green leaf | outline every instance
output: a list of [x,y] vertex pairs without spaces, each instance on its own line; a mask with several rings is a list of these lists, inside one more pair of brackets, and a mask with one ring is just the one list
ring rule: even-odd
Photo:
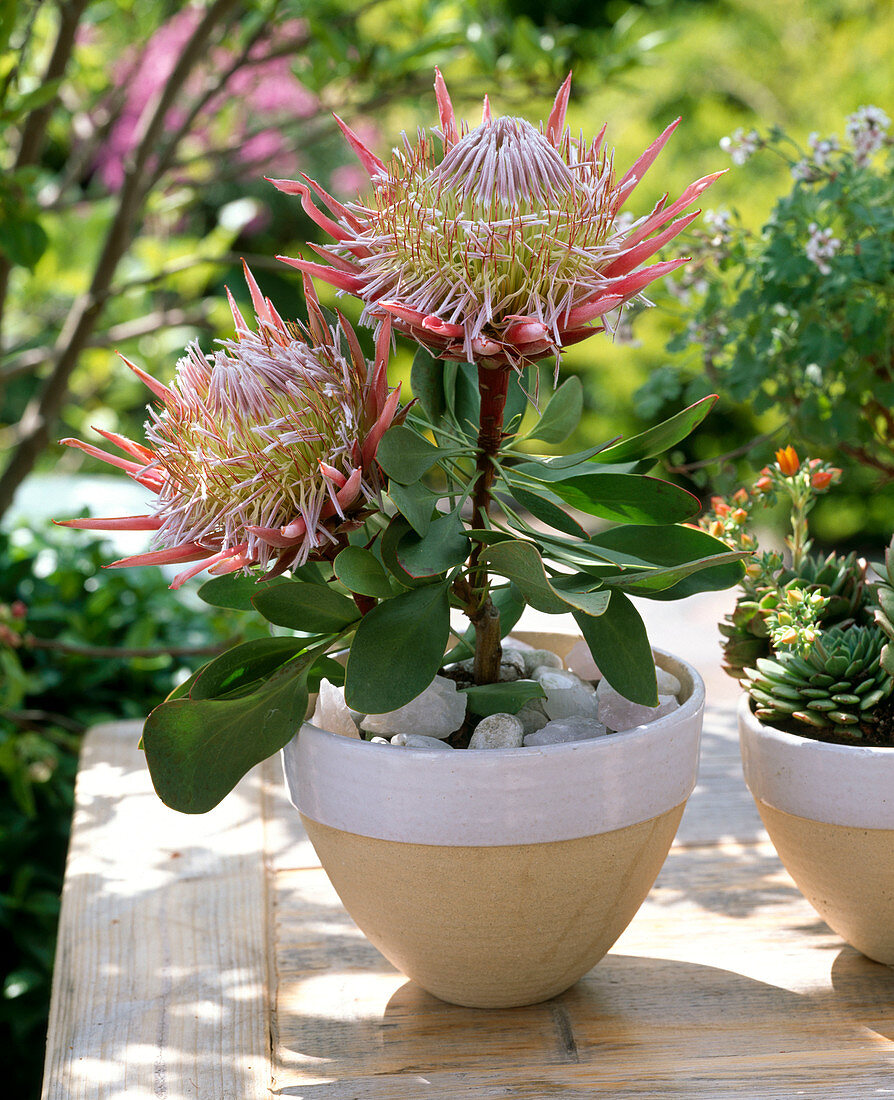
[[352,592],[375,598],[388,598],[392,593],[390,582],[381,564],[372,552],[358,546],[348,546],[337,555],[333,563],[336,577]]
[[189,691],[189,698],[193,700],[210,699],[233,693],[268,677],[275,671],[307,648],[307,640],[284,637],[267,637],[246,642],[232,648],[210,662],[200,670]]
[[383,436],[376,452],[377,460],[388,477],[404,485],[415,483],[431,468],[441,455],[440,450],[417,432],[403,424],[392,426]]
[[409,485],[403,485],[393,479],[389,484],[388,494],[399,511],[420,536],[424,536],[430,524],[434,507],[432,495],[426,487],[419,482]]
[[267,621],[277,625],[308,633],[324,632],[329,633],[341,631],[359,617],[360,612],[352,600],[326,586],[297,581],[286,581],[264,589],[252,598],[252,604]]
[[528,701],[535,698],[545,698],[546,694],[539,682],[532,680],[519,680],[511,682],[476,685],[461,689],[468,701],[468,709],[475,714],[484,717],[499,713],[515,714]]
[[614,590],[605,613],[595,617],[576,611],[574,617],[602,674],[609,684],[631,701],[647,706],[658,706],[657,683],[653,656],[644,624],[634,605],[622,592]]
[[314,663],[308,671],[307,683],[309,692],[319,692],[320,682],[324,678],[334,685],[343,685],[345,677],[345,669],[342,663],[323,653]]
[[206,603],[213,606],[241,610],[253,610],[252,597],[265,588],[273,584],[282,584],[282,579],[268,580],[261,576],[257,577],[234,573],[206,580],[198,589],[198,595]]
[[464,562],[470,553],[471,541],[464,533],[462,522],[458,514],[450,513],[433,520],[425,536],[420,537],[413,531],[407,532],[399,541],[396,548],[397,562],[413,578],[433,577]]
[[608,606],[610,593],[600,590],[601,584],[586,573],[550,579],[547,575],[539,552],[533,543],[513,540],[501,542],[486,548],[481,555],[493,571],[514,581],[529,604],[537,610],[550,614],[566,614],[572,609],[579,609],[597,617]]
[[665,421],[630,439],[624,440],[600,453],[597,461],[602,462],[613,463],[650,458],[661,454],[687,437],[705,418],[718,399],[717,395],[713,394],[704,398]]
[[319,651],[311,651],[281,668],[255,692],[237,698],[192,700],[182,698],[162,703],[150,713],[144,726],[142,742],[155,791],[166,805],[183,813],[204,813],[216,806],[254,765],[279,751],[290,740],[304,719],[308,701],[307,674]]
[[[723,554],[719,554],[676,566],[657,567],[640,571],[631,570],[616,576],[602,576],[604,586],[622,589],[634,595],[641,595],[645,597],[654,597],[661,593],[665,593],[681,581],[690,577],[694,574],[730,564],[740,563],[748,553],[729,551]],[[679,594],[674,598],[683,598]]]
[[583,411],[583,388],[578,376],[571,376],[562,383],[552,395],[535,427],[528,434],[528,438],[534,438],[550,444],[558,444],[564,441],[577,427]]
[[443,417],[446,407],[446,401],[444,389],[444,362],[434,357],[427,349],[420,347],[417,351],[412,364],[410,384],[414,396],[419,402],[433,425],[438,424]]
[[[516,482],[517,478],[512,475],[521,475],[549,484],[575,476],[594,475],[602,476],[609,473],[629,474],[637,469],[637,462],[622,463],[604,466],[587,460],[561,463],[539,458],[510,466],[504,471],[508,479]],[[593,453],[599,454],[599,447]]]
[[10,264],[33,269],[43,254],[48,244],[48,236],[37,220],[13,217],[0,222],[0,254],[4,255]]
[[362,618],[357,628],[348,656],[345,695],[348,706],[366,713],[383,713],[399,708],[412,700],[430,684],[441,665],[449,636],[449,585],[445,582],[413,589],[378,604]]
[[542,494],[527,490],[513,485],[511,488],[514,499],[524,508],[534,516],[555,529],[572,536],[584,539],[588,537],[586,530],[561,508]]
[[[744,572],[740,560],[728,557],[730,552],[727,544],[703,531],[685,526],[670,525],[663,527],[629,525],[612,529],[590,537],[589,545],[604,552],[620,565],[677,567],[699,562],[698,570],[682,576],[678,582],[661,591],[643,590],[641,594],[653,599],[666,600],[680,599],[699,592],[724,590],[737,584]],[[710,558],[721,554],[726,560],[710,564]]]
[[662,525],[671,524],[691,518],[700,510],[701,504],[694,495],[677,486],[659,479],[635,474],[595,473],[549,483],[554,493],[579,510],[606,519],[629,524]]

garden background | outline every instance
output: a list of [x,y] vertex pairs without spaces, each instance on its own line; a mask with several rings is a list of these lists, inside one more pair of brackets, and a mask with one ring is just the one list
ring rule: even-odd
[[[165,380],[188,341],[197,337],[206,350],[231,331],[225,286],[243,303],[242,256],[285,318],[303,313],[299,279],[273,257],[296,254],[320,233],[294,200],[275,191],[262,177],[307,174],[344,200],[356,197],[365,180],[331,119],[335,110],[379,153],[387,152],[399,132],[434,123],[433,68],[441,67],[460,117],[476,122],[485,91],[496,112],[542,119],[568,69],[575,73],[568,123],[592,136],[605,120],[622,169],[678,114],[681,126],[638,191],[645,203],[721,167],[730,167],[703,203],[714,219],[696,221],[692,249],[712,239],[727,216],[757,233],[793,183],[789,164],[766,149],[739,164],[719,144],[728,135],[781,127],[805,149],[810,134],[843,136],[846,116],[871,103],[892,115],[894,14],[887,0],[544,0],[399,0],[211,1],[193,5],[145,0],[0,0],[0,604],[0,927],[4,933],[0,1044],[10,1052],[11,1091],[26,1100],[39,1094],[54,933],[80,732],[94,720],[144,715],[209,650],[262,629],[239,615],[198,616],[190,592],[172,595],[157,569],[96,574],[116,553],[81,533],[53,528],[48,517],[139,510],[126,479],[100,474],[101,464],[54,442],[65,435],[91,439],[91,425],[139,438],[147,391],[114,354],[115,349]],[[571,348],[562,369],[582,379],[586,409],[574,448],[641,429],[716,388],[722,400],[684,452],[670,456],[675,475],[704,496],[731,489],[767,462],[776,446],[802,443],[779,401],[742,400],[731,374],[706,378],[705,327],[692,324],[705,292],[679,281],[653,295],[657,307],[628,319],[615,336]],[[819,541],[879,555],[894,529],[894,492],[886,475],[842,453],[851,428],[832,419],[811,451],[845,467],[844,484],[817,505],[814,529]],[[891,385],[891,272],[872,293],[865,332],[874,331]],[[411,352],[399,352],[393,376],[409,383]],[[885,232],[891,248],[891,184],[888,172]],[[339,307],[356,322],[358,303],[344,299]],[[788,252],[809,267],[801,242]],[[740,290],[727,272],[727,294]]]

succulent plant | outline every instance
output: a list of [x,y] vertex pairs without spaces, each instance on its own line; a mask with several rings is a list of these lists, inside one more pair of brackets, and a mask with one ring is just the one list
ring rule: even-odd
[[894,640],[894,538],[886,552],[885,563],[873,565],[875,570],[881,578],[880,582],[873,586],[878,605],[875,611],[875,620],[888,639],[881,653],[881,664],[890,676],[894,677]]
[[[878,720],[874,708],[891,694],[894,681],[879,660],[887,637],[877,625],[835,626],[822,632],[806,655],[801,656],[791,652],[779,652],[772,658],[758,658],[755,668],[745,668],[745,686],[755,704],[755,716],[765,723],[826,729],[834,733],[860,737]],[[808,728],[797,731],[810,734]]]
[[[807,554],[796,568],[784,568],[778,573],[776,585],[752,585],[739,599],[734,609],[719,626],[723,640],[724,669],[734,677],[741,680],[746,669],[754,666],[759,659],[771,657],[772,648],[766,616],[776,605],[785,589],[794,584],[825,596],[829,601],[818,618],[823,630],[850,622],[863,626],[870,621],[869,602],[870,596],[866,581],[867,563],[852,553],[844,557],[831,553],[824,560]],[[891,602],[894,606],[894,588],[891,588]],[[890,635],[894,639],[894,625]]]

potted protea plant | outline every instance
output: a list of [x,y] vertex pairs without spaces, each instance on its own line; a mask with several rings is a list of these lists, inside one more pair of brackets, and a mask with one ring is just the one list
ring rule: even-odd
[[[551,996],[574,982],[608,949],[640,904],[663,862],[695,777],[704,688],[683,660],[653,653],[630,594],[670,600],[737,582],[742,554],[711,534],[684,525],[700,508],[691,493],[647,473],[660,453],[686,436],[711,408],[708,398],[638,436],[551,458],[536,455],[536,441],[558,445],[575,429],[582,407],[581,384],[570,377],[546,397],[537,364],[605,328],[608,318],[683,259],[644,264],[694,218],[687,210],[715,176],[708,176],[639,218],[621,218],[621,209],[674,130],[673,123],[620,179],[602,139],[574,139],[564,123],[571,83],[564,82],[546,124],[492,117],[487,101],[480,126],[460,126],[438,74],[439,132],[403,138],[386,165],[342,127],[370,176],[370,196],[343,206],[311,180],[277,181],[334,240],[316,261],[289,259],[304,275],[309,320],[302,325],[284,321],[248,274],[256,321],[250,326],[233,305],[236,336],[210,358],[191,348],[170,386],[146,379],[163,406],[149,415],[148,447],[105,433],[129,457],[112,459],[159,498],[151,515],[75,522],[78,527],[152,529],[157,548],[115,564],[184,563],[174,585],[208,568],[200,596],[211,604],[252,609],[291,634],[239,645],[195,674],[150,714],[142,741],[157,792],[174,809],[198,813],[213,807],[253,764],[282,749],[292,796],[336,888],[359,924],[393,962],[440,996],[472,1005],[521,1004]],[[362,321],[377,328],[375,361],[367,363],[348,322],[320,307],[310,279],[318,277],[363,300]],[[558,636],[505,640],[526,605],[549,614],[573,614],[584,641]],[[386,381],[393,329],[418,343],[409,406]],[[584,525],[587,515],[615,524],[594,534]],[[520,424],[532,401],[540,412],[523,436]],[[561,668],[566,659],[586,662],[580,678]],[[552,739],[540,728],[568,719]],[[298,731],[314,696],[313,721]]]
[[853,555],[812,555],[806,519],[813,500],[837,481],[841,471],[817,460],[800,461],[791,445],[776,453],[776,461],[763,471],[750,492],[741,489],[731,501],[715,498],[704,526],[736,547],[754,551],[754,540],[747,528],[754,507],[782,498],[791,505],[792,528],[786,562],[778,552],[756,553],[746,569],[737,606],[722,627],[727,670],[746,688],[739,707],[739,727],[745,779],[780,858],[806,897],[830,926],[864,954],[883,963],[894,964],[894,653],[889,644],[894,635],[894,543],[874,583],[867,583],[867,563]]

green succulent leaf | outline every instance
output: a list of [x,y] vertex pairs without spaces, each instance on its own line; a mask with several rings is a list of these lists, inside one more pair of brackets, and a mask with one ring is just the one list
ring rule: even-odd
[[417,482],[435,463],[441,456],[440,450],[416,431],[404,424],[399,424],[388,429],[381,439],[376,454],[377,461],[389,478],[402,484],[407,485]]
[[621,591],[613,590],[607,609],[596,618],[575,610],[574,617],[602,674],[609,684],[631,701],[646,706],[658,706],[657,682],[653,657],[645,626],[635,606]]
[[399,708],[412,700],[430,684],[441,665],[449,634],[449,611],[448,582],[413,589],[378,604],[362,618],[357,628],[348,656],[344,696],[349,706],[365,713],[383,713]]
[[673,524],[693,517],[700,510],[700,503],[694,495],[679,487],[659,479],[633,474],[596,473],[588,475],[575,476],[551,483],[552,490],[565,501],[583,512],[626,524],[659,525]]
[[437,576],[465,561],[471,549],[471,541],[464,533],[462,521],[457,513],[450,513],[433,520],[426,535],[420,538],[414,531],[406,532],[396,546],[396,557],[399,564],[414,579]]
[[580,609],[592,616],[599,616],[608,605],[610,593],[600,589],[600,583],[587,574],[578,574],[551,579],[547,574],[539,551],[533,543],[511,540],[488,546],[481,555],[493,571],[514,581],[531,607],[548,614],[566,614],[573,609]]
[[198,588],[198,595],[205,602],[212,606],[240,610],[254,610],[252,599],[259,591],[272,585],[282,583],[281,579],[268,580],[261,576],[255,576],[233,573],[207,580]]
[[512,682],[475,685],[460,690],[466,695],[469,710],[475,714],[484,717],[499,713],[516,714],[525,703],[535,698],[544,698],[546,694],[539,682],[532,680],[518,680]]
[[285,581],[270,586],[257,593],[252,599],[252,604],[266,620],[276,625],[307,633],[332,633],[341,631],[359,618],[360,612],[352,600],[329,587],[300,581]]
[[423,537],[427,532],[432,518],[434,507],[432,493],[422,484],[418,482],[408,485],[403,485],[393,479],[389,484],[388,494],[399,511],[418,534]]
[[336,577],[352,592],[374,598],[388,598],[392,593],[391,585],[382,565],[372,552],[359,546],[348,546],[337,555],[333,564]]
[[587,531],[563,509],[541,492],[536,492],[513,485],[512,490],[512,495],[517,502],[534,516],[555,529],[573,537],[587,539]]
[[291,739],[304,719],[308,699],[307,674],[320,652],[315,649],[287,663],[253,692],[236,697],[197,700],[180,698],[162,703],[150,713],[144,726],[142,742],[155,791],[166,805],[183,813],[204,813],[218,804],[253,766],[279,751]]
[[683,440],[704,420],[718,399],[718,395],[712,394],[684,409],[667,420],[638,435],[622,441],[600,452],[597,461],[612,463],[651,458],[663,453]]
[[553,393],[537,423],[531,431],[527,433],[528,438],[534,438],[550,444],[561,444],[575,429],[580,421],[583,409],[583,388],[579,378],[571,375]]
[[436,358],[426,349],[421,347],[417,350],[412,364],[410,381],[413,395],[419,402],[433,425],[438,424],[442,418],[446,409],[446,400],[444,386],[444,362]]
[[270,637],[257,639],[237,645],[205,665],[195,678],[188,693],[190,699],[196,700],[216,698],[238,692],[268,677],[307,648],[307,640],[287,637]]

